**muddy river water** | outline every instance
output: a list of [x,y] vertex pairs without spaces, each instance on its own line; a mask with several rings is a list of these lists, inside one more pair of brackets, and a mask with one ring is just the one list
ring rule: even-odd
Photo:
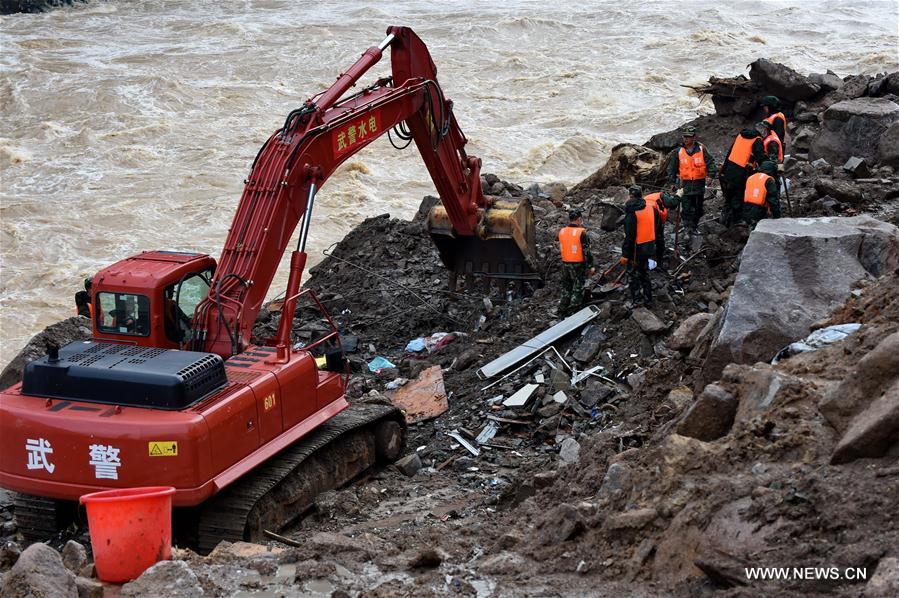
[[[327,87],[367,47],[380,41],[388,24],[410,24],[429,46],[443,87],[469,140],[469,151],[483,159],[484,170],[516,182],[577,181],[596,170],[616,142],[640,142],[711,108],[681,85],[703,82],[710,74],[734,75],[760,55],[786,63],[802,72],[871,73],[897,70],[897,2],[534,2],[526,0],[370,3],[357,1],[150,1],[92,2],[43,14],[3,16],[0,27],[0,361],[5,364],[42,327],[74,313],[73,295],[84,277],[114,261],[141,250],[159,248],[202,251],[218,256],[250,165],[261,143],[303,99]],[[310,241],[311,261],[365,217],[385,213],[409,217],[433,187],[413,147],[399,153],[383,137],[351,159],[328,181],[318,197]],[[362,82],[390,73],[387,55]],[[284,286],[284,263],[271,295]]]

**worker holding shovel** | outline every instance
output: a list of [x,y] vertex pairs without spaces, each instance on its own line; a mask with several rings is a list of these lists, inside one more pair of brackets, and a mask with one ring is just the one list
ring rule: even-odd
[[624,223],[625,237],[623,242],[621,263],[628,267],[628,281],[632,302],[635,306],[642,303],[648,307],[653,307],[652,287],[649,275],[649,271],[662,262],[665,250],[662,218],[658,209],[643,198],[640,186],[632,186],[629,190],[629,198],[625,206],[625,218]]

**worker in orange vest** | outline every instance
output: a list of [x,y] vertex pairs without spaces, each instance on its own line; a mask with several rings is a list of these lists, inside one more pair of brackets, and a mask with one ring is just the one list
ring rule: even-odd
[[783,146],[781,140],[774,131],[770,122],[764,120],[756,123],[756,129],[762,138],[764,151],[768,160],[780,165],[783,161]]
[[743,206],[743,218],[753,229],[760,220],[770,217],[775,218],[781,218],[781,212],[778,193],[777,172],[776,164],[771,161],[766,161],[759,167],[759,172],[750,176],[747,180]]
[[84,289],[75,293],[76,315],[87,317],[93,319],[92,286],[92,278],[84,278]]
[[748,176],[754,173],[756,165],[766,160],[762,138],[754,128],[744,128],[736,138],[719,169],[719,178],[725,202],[722,209],[721,222],[728,227],[737,223],[741,218],[743,198],[745,191],[745,186]]
[[582,213],[576,209],[569,211],[569,225],[561,229],[558,235],[562,262],[562,289],[560,301],[558,308],[558,315],[564,317],[582,306],[584,286],[588,274],[594,274],[593,259],[590,250],[589,238],[583,223]]
[[662,218],[658,209],[643,198],[641,187],[634,186],[629,189],[629,198],[625,205],[624,236],[621,263],[626,265],[628,272],[628,284],[633,305],[644,304],[650,308],[653,304],[652,287],[649,275],[651,259],[656,265],[661,266],[665,250]]
[[703,213],[706,178],[711,177],[715,169],[714,159],[710,152],[700,143],[696,139],[696,127],[687,125],[682,132],[682,143],[673,154],[668,166],[667,173],[669,182],[673,191],[677,189],[679,180],[683,191],[681,203],[684,221],[690,238],[698,232],[698,225]]
[[772,129],[781,141],[785,145],[786,137],[787,121],[785,115],[779,109],[779,99],[775,96],[769,96],[763,97],[760,104],[763,114],[764,120],[772,125]]
[[677,210],[680,206],[680,201],[676,195],[665,191],[648,194],[643,198],[646,202],[654,207],[659,212],[663,226],[668,222],[669,210]]

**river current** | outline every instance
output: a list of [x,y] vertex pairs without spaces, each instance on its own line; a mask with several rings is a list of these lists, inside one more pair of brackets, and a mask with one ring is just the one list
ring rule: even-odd
[[[616,142],[639,142],[713,108],[682,86],[743,72],[756,57],[767,57],[808,73],[832,69],[839,75],[893,71],[899,69],[897,2],[534,2],[525,0],[373,3],[354,1],[92,1],[42,14],[5,16],[0,26],[0,365],[10,360],[33,333],[74,313],[73,297],[85,276],[140,250],[161,248],[219,253],[251,163],[260,145],[292,109],[326,87],[392,24],[411,25],[429,47],[442,85],[469,140],[468,152],[483,158],[483,169],[513,182],[577,182],[598,168]],[[408,218],[433,187],[413,146],[400,153],[383,137],[345,163],[318,194],[309,247],[312,264],[321,259],[321,252],[366,217],[386,212]],[[364,84],[389,73],[388,54],[360,82]],[[284,288],[286,261],[271,294]]]

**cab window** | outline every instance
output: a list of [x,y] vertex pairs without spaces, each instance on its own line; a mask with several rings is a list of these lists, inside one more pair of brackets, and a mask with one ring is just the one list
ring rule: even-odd
[[197,304],[207,296],[209,290],[212,274],[212,268],[197,273],[193,273],[180,280],[179,282],[164,288],[165,326],[166,335],[169,339],[178,343],[182,342],[190,329]]
[[99,332],[118,334],[149,336],[150,308],[149,299],[142,295],[122,293],[99,292],[98,297],[99,309],[97,315],[97,324]]

